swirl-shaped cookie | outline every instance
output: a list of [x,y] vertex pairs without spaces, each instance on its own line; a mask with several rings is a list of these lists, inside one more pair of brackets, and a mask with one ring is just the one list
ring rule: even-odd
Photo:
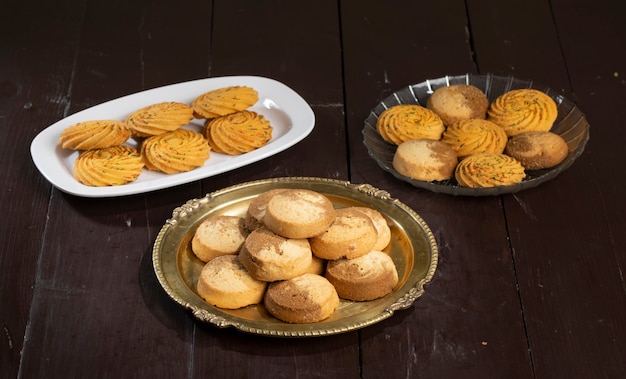
[[456,122],[450,125],[444,132],[442,137],[442,141],[450,145],[456,152],[460,159],[473,154],[484,153],[502,153],[506,147],[507,141],[507,136],[503,129],[498,125],[487,120],[479,119],[470,119]]
[[115,120],[95,120],[91,121],[80,122],[64,129],[59,138],[59,143],[62,148],[77,150],[87,150],[104,148],[123,144],[131,135],[131,131],[122,122]]
[[236,155],[246,153],[254,150],[267,144],[271,138],[273,129],[268,120],[262,115],[252,111],[245,110],[209,120],[205,124],[204,135],[207,139],[211,147],[214,151],[231,155]]
[[257,91],[250,87],[244,86],[228,86],[207,92],[197,97],[192,104],[194,114],[196,118],[205,118],[209,119],[218,117],[244,110],[255,104],[259,99]]
[[77,180],[82,183],[89,186],[111,186],[122,185],[134,181],[141,174],[144,164],[139,153],[135,149],[125,145],[119,145],[100,149],[88,150],[80,153],[74,164],[74,175]]
[[549,131],[552,127],[557,117],[558,113],[557,106],[554,100],[546,94],[538,90],[532,89],[515,89],[507,92],[498,97],[490,106],[487,112],[489,120],[501,126],[509,137],[526,132],[535,131]]
[[140,109],[130,114],[125,121],[127,126],[138,136],[150,136],[162,134],[166,132],[175,130],[189,123],[193,118],[193,110],[189,105],[177,102],[161,102]]
[[388,142],[397,145],[409,140],[418,139],[426,139],[439,140],[444,130],[444,126],[440,117],[434,112],[422,106],[413,104],[401,104],[389,108],[381,113],[377,122],[377,129],[383,139]]
[[524,168],[520,162],[511,157],[504,154],[485,153],[468,156],[457,165],[455,172],[455,177],[458,183],[462,186],[476,188],[503,186],[514,184],[521,182],[525,176]]
[[148,138],[141,144],[141,154],[144,160],[147,169],[161,171],[168,174],[190,171],[198,167],[203,166],[210,154],[210,148],[206,140],[201,134],[187,129],[179,129]]

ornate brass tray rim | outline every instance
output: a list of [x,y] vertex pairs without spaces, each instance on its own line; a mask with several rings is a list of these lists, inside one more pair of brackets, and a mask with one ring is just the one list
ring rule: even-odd
[[[259,335],[278,337],[312,337],[338,334],[362,328],[379,322],[393,315],[395,311],[409,308],[425,291],[424,287],[431,281],[435,273],[438,261],[438,247],[432,231],[420,216],[411,208],[394,198],[386,191],[378,189],[368,184],[354,184],[350,182],[326,178],[308,177],[284,177],[251,181],[227,187],[210,193],[201,198],[192,199],[173,210],[172,215],[160,229],[153,246],[153,267],[159,283],[171,299],[192,313],[195,318],[221,328],[233,327],[243,332]],[[402,225],[407,228],[418,227],[427,241],[430,259],[422,278],[411,278],[415,267],[407,274],[407,282],[389,296],[394,300],[376,315],[360,321],[336,322],[328,325],[324,323],[304,324],[296,324],[280,323],[280,328],[271,327],[235,317],[218,308],[197,300],[199,296],[190,289],[186,291],[177,290],[172,284],[172,280],[183,281],[182,274],[178,272],[178,278],[173,278],[171,266],[167,263],[164,271],[164,260],[176,260],[179,247],[168,238],[175,228],[185,228],[189,226],[180,224],[188,223],[194,214],[201,208],[221,205],[215,200],[226,195],[247,188],[272,184],[277,187],[295,187],[326,186],[353,193],[357,196],[369,197],[380,203],[384,203],[391,207],[396,207],[409,218],[415,221],[416,225]]]

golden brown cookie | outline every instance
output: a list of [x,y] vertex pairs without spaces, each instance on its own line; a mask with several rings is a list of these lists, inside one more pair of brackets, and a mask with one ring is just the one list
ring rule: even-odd
[[307,271],[307,273],[322,275],[325,271],[327,261],[318,257],[314,255],[312,255],[312,261],[310,266]]
[[374,250],[358,258],[333,260],[328,262],[325,276],[333,285],[341,298],[357,301],[367,301],[376,299],[391,293],[394,288],[397,284],[399,279],[396,267],[391,257],[383,252]]
[[256,279],[251,276],[239,261],[238,255],[222,255],[211,260],[203,266],[197,284],[197,289],[198,293],[207,303],[221,308],[230,309],[237,309],[262,302],[267,287],[267,283]]
[[290,279],[303,274],[307,272],[311,266],[312,262],[312,254],[310,245],[308,239],[294,239],[282,237],[272,232],[264,226],[251,232],[244,242],[239,256],[241,262],[251,275],[259,280],[270,282]]
[[417,180],[426,181],[441,181],[449,179],[453,177],[455,168],[458,162],[457,154],[452,147],[444,142],[425,139],[407,141],[398,146],[392,161],[392,165],[397,172],[403,175]]
[[377,122],[377,129],[383,139],[388,142],[397,145],[408,140],[419,139],[426,139],[439,140],[444,130],[444,125],[440,117],[432,111],[419,105],[409,104],[403,104],[390,107],[381,113]]
[[372,250],[377,241],[378,235],[377,230],[369,216],[362,212],[350,207],[336,210],[336,218],[326,231],[314,237],[310,238],[311,249],[316,256],[323,259],[333,260],[341,258],[353,258],[361,256]]
[[269,200],[263,220],[264,225],[273,232],[284,237],[291,238],[308,238],[316,236],[326,231],[335,219],[335,210],[332,201],[323,194],[311,190],[303,189],[286,189],[274,195]]
[[289,280],[276,282],[269,284],[264,299],[264,304],[267,311],[275,317],[283,321],[291,323],[309,323],[318,322],[328,318],[333,314],[339,305],[339,297],[333,285],[324,277],[319,275],[307,273]]
[[472,85],[462,84],[456,84],[438,88],[432,94],[427,101],[427,107],[439,115],[446,126],[458,121],[470,119],[484,119],[486,116],[486,112],[489,105],[489,102],[485,94],[478,88]]
[[89,186],[111,186],[122,185],[133,181],[137,179],[141,173],[144,164],[139,153],[133,148],[123,145],[118,145],[105,148],[84,151],[80,153],[74,164],[74,175],[77,180],[82,183]]
[[244,110],[216,118],[207,120],[205,124],[204,135],[207,139],[213,151],[233,155],[243,154],[254,150],[267,144],[271,138],[273,129],[268,120],[262,115],[252,111]]
[[161,103],[150,105],[134,112],[127,117],[125,122],[128,128],[132,130],[135,135],[142,136],[148,136],[159,135],[169,131],[175,130],[189,123],[193,118],[193,110],[189,105],[177,102],[161,102]]
[[469,119],[456,122],[447,127],[443,134],[442,141],[450,145],[456,151],[457,155],[460,159],[473,154],[486,153],[502,153],[506,146],[507,140],[507,136],[503,129],[498,125],[490,121],[482,119]]
[[509,137],[525,132],[536,131],[549,131],[552,127],[558,115],[557,105],[553,99],[543,92],[533,89],[515,89],[507,92],[497,98],[490,106],[488,110],[488,120],[492,121],[501,126]]
[[141,144],[141,153],[147,169],[161,171],[168,174],[190,171],[196,168],[204,165],[205,161],[209,158],[210,150],[208,143],[201,134],[187,129],[179,129],[148,138]]
[[131,131],[122,122],[115,120],[95,120],[77,123],[63,130],[59,138],[59,143],[63,148],[75,150],[88,150],[104,148],[123,144],[131,135]]
[[244,86],[230,86],[207,92],[199,96],[194,100],[192,105],[195,117],[200,118],[215,118],[247,109],[256,103],[259,99],[257,91],[250,87]]
[[218,256],[238,254],[248,234],[248,230],[244,226],[243,218],[235,216],[225,215],[218,215],[203,220],[194,233],[192,240],[192,251],[202,262],[207,262]]
[[391,240],[391,230],[388,223],[386,218],[378,211],[372,208],[366,207],[352,207],[356,210],[366,214],[372,221],[376,229],[377,233],[377,241],[372,249],[381,251],[385,249],[389,244]]
[[519,161],[505,154],[484,153],[472,155],[462,160],[458,165],[455,172],[455,177],[459,185],[467,187],[477,188],[503,186],[514,184],[521,182],[525,176],[524,168]]
[[534,170],[550,168],[559,164],[566,158],[569,151],[568,146],[564,139],[557,134],[550,132],[529,132],[516,135],[510,138],[505,149],[505,153],[515,158],[528,170]]
[[280,188],[272,189],[260,194],[251,200],[248,206],[244,220],[247,228],[251,231],[256,229],[264,225],[263,221],[268,203],[272,196],[284,190],[285,189]]

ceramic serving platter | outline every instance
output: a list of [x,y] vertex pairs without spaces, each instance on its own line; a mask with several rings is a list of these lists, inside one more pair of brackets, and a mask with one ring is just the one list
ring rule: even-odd
[[[31,156],[37,168],[50,183],[66,193],[86,197],[114,197],[142,193],[170,187],[202,179],[232,170],[266,158],[285,150],[302,140],[312,131],[315,123],[315,117],[311,108],[299,94],[282,83],[272,79],[254,76],[230,76],[204,79],[165,86],[137,93],[106,102],[76,113],[51,125],[36,136],[31,145]],[[61,148],[58,144],[59,136],[65,128],[82,121],[105,119],[113,119],[122,121],[132,112],[145,106],[166,101],[174,101],[190,104],[198,95],[211,90],[234,85],[253,87],[259,94],[259,101],[249,109],[259,113],[269,120],[273,128],[272,138],[267,145],[248,153],[234,156],[212,152],[210,157],[203,166],[188,172],[169,175],[158,172],[145,170],[135,182],[119,186],[92,187],[81,184],[73,176],[73,168],[78,152]],[[194,119],[186,128],[198,131],[202,130],[202,120]],[[126,144],[137,148],[138,141],[131,138]]]

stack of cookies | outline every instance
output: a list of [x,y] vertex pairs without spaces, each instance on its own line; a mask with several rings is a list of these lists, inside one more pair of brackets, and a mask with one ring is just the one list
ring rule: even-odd
[[377,129],[384,140],[397,146],[392,163],[395,170],[402,175],[421,181],[447,181],[453,179],[461,186],[479,188],[511,185],[522,181],[526,176],[526,170],[544,169],[556,166],[564,160],[568,153],[568,146],[562,137],[550,131],[556,119],[558,111],[555,101],[545,93],[534,89],[517,89],[509,91],[498,97],[490,104],[485,94],[474,85],[458,84],[437,88],[428,99],[426,106],[401,104],[389,108],[380,114],[377,124]]
[[[65,128],[59,137],[59,146],[80,152],[74,166],[74,176],[80,182],[89,186],[109,186],[122,185],[136,180],[145,169],[171,174],[190,171],[204,165],[209,158],[211,151],[231,155],[244,154],[266,145],[272,137],[272,127],[265,117],[248,109],[259,100],[257,91],[247,86],[231,86],[210,91],[197,96],[191,104],[176,102],[162,102],[146,106],[131,113],[123,120],[92,120],[78,123]],[[191,122],[194,118],[204,120],[201,130],[195,130]],[[132,136],[140,144],[137,149],[126,144]]]
[[385,251],[391,240],[391,231],[383,215],[369,207],[351,207],[335,209],[330,199],[322,194],[311,190],[282,188],[264,192],[250,201],[245,217],[227,216],[213,216],[203,221],[194,233],[191,249],[204,265],[197,283],[198,294],[208,303],[221,308],[234,309],[262,303],[270,314],[280,320],[291,323],[310,323],[325,320],[333,314],[343,299],[353,301],[370,301],[390,294],[398,283],[398,275],[394,262]]
[[91,186],[98,186],[121,185],[136,180],[141,173],[144,163],[136,149],[122,145],[131,137],[132,132],[123,122],[115,120],[95,120],[81,122],[64,129],[59,138],[59,144],[62,148],[81,151],[74,165],[74,176],[79,182]]

